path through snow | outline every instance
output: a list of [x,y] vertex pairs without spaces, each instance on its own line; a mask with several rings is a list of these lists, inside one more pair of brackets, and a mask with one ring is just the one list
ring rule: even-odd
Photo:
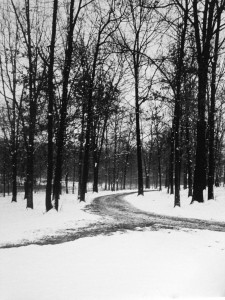
[[[209,221],[197,219],[182,218],[169,216],[165,216],[143,211],[133,206],[123,199],[125,194],[114,194],[110,195],[98,197],[90,204],[85,207],[84,211],[89,213],[96,214],[102,217],[96,221],[81,227],[77,227],[76,223],[71,223],[70,227],[56,230],[57,231],[50,235],[45,235],[34,240],[27,240],[25,239],[21,242],[10,242],[0,245],[0,248],[11,248],[32,245],[60,244],[86,237],[90,237],[102,235],[109,235],[116,232],[125,232],[129,230],[136,231],[141,231],[146,229],[154,231],[162,229],[179,230],[192,230],[199,229],[203,230],[220,231],[225,232],[225,223],[221,222]],[[147,193],[151,193],[154,191],[150,191]]]

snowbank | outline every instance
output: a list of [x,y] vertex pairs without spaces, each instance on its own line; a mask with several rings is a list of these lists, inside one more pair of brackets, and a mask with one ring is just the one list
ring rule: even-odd
[[193,204],[190,204],[191,200],[191,197],[188,198],[188,190],[181,190],[181,207],[174,207],[174,195],[167,194],[166,190],[160,191],[155,191],[151,190],[144,193],[144,196],[137,196],[137,194],[129,195],[124,199],[139,209],[159,214],[181,217],[201,219],[208,220],[221,221],[225,222],[225,187],[220,187],[215,189],[215,200],[207,200],[203,203],[199,203],[195,201]]

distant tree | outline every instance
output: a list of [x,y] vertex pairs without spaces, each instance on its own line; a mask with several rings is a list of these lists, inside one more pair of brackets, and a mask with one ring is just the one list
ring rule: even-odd
[[94,113],[93,117],[92,138],[93,162],[93,192],[98,192],[99,165],[103,147],[107,125],[111,114],[117,105],[118,99],[118,92],[111,82],[104,82],[104,79],[100,80],[100,77],[97,85],[95,88],[96,92],[93,96],[93,107]]
[[[120,20],[120,16],[115,16],[115,0],[110,0],[106,6],[102,6],[99,2],[94,3],[93,8],[96,15],[94,26],[96,30],[94,36],[92,57],[91,68],[91,74],[88,88],[87,109],[86,129],[84,143],[84,151],[81,178],[80,201],[85,201],[85,194],[87,190],[87,186],[89,170],[89,161],[91,141],[91,130],[93,122],[93,98],[96,78],[98,69],[98,65],[101,65],[100,61],[104,61],[108,54],[104,50],[109,40],[116,29]],[[105,55],[105,57],[100,55],[101,54]],[[120,7],[120,4],[117,5]]]
[[[156,21],[155,14],[153,2],[151,0],[148,7],[145,6],[146,2],[141,0],[137,1],[129,0],[127,4],[126,11],[124,18],[124,21],[119,28],[119,33],[118,44],[120,45],[121,51],[127,59],[134,82],[135,115],[136,125],[136,141],[138,173],[138,195],[144,195],[143,182],[143,171],[142,150],[141,135],[140,120],[141,116],[140,107],[142,103],[146,100],[149,93],[149,88],[144,89],[141,83],[143,76],[143,71],[147,68],[148,62],[146,58],[147,52],[151,42],[153,41],[156,36],[157,28],[159,23]],[[124,22],[125,26],[126,30],[124,30]],[[126,34],[128,30],[130,34]]]
[[1,171],[1,183],[3,191],[3,195],[5,198],[6,194],[7,190],[9,195],[9,189],[10,181],[9,183],[10,177],[10,172],[11,160],[10,153],[9,132],[8,119],[6,116],[7,112],[3,107],[0,112],[0,118],[1,134],[0,143],[0,147]]
[[12,7],[22,35],[24,40],[23,55],[27,62],[27,65],[23,67],[25,72],[24,79],[25,86],[24,89],[28,91],[26,96],[27,100],[29,113],[28,118],[28,138],[26,138],[26,134],[24,133],[27,154],[26,163],[26,186],[27,208],[33,208],[34,171],[34,143],[36,126],[37,112],[37,102],[41,94],[45,80],[46,70],[46,66],[38,63],[40,62],[38,51],[38,46],[43,36],[43,32],[39,30],[42,23],[43,25],[43,18],[38,14],[39,10],[38,3],[31,11],[30,0],[24,0],[24,5],[21,10],[19,5],[15,4],[13,0],[11,0]]
[[17,20],[14,21],[10,12],[10,7],[8,4],[7,10],[5,9],[2,10],[1,21],[1,44],[2,54],[0,58],[0,62],[1,82],[2,89],[1,93],[3,97],[5,102],[5,106],[8,112],[7,114],[8,118],[9,128],[9,144],[11,160],[11,166],[10,166],[12,182],[12,202],[17,202],[17,180],[18,158],[19,137],[19,133],[20,111],[21,106],[23,89],[23,85],[19,84],[19,72],[18,61],[20,56],[20,37],[19,26]]

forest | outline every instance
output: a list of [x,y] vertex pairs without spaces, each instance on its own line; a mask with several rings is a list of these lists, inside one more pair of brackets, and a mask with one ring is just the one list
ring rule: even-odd
[[1,0],[0,8],[0,193],[12,195],[11,201],[16,203],[18,192],[24,192],[27,208],[34,209],[33,194],[40,190],[45,191],[45,207],[47,212],[53,208],[58,210],[60,194],[71,193],[81,201],[85,201],[86,191],[137,189],[139,195],[143,195],[145,189],[161,189],[166,187],[169,194],[174,194],[174,206],[182,206],[180,199],[180,189],[188,189],[188,195],[193,201],[204,202],[203,192],[207,189],[207,200],[214,200],[214,187],[225,184],[225,155],[224,150],[225,114],[225,58],[224,54],[225,0],[103,0]]

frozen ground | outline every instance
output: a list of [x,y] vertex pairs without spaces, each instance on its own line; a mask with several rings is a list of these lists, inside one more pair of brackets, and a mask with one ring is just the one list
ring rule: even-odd
[[[8,249],[0,249],[0,282],[1,300],[20,300],[52,299],[56,300],[85,299],[152,299],[152,297],[225,297],[225,233],[202,230],[190,230],[182,229],[178,231],[170,230],[151,231],[146,229],[134,232],[118,233],[108,236],[100,236],[82,239],[58,245],[32,246]],[[34,211],[26,210],[26,205],[22,198],[16,203],[11,204],[9,199],[0,197],[0,246],[9,241],[17,242],[24,239],[35,239],[47,233],[53,233],[59,229],[87,224],[93,224],[100,218],[82,211],[84,204],[79,204],[72,195],[63,196],[59,212],[44,213],[44,195],[35,193]],[[225,188],[216,189],[216,200],[200,204],[189,205],[190,201],[182,191],[181,208],[173,208],[173,199],[164,192],[152,192],[143,197],[132,195],[127,196],[129,202],[143,209],[165,214],[225,221]],[[89,204],[95,195],[89,195]]]
[[[191,197],[188,198],[187,194],[187,190],[181,190],[181,207],[174,207],[174,195],[167,194],[166,189],[160,192],[156,191],[151,191],[151,193],[145,193],[143,197],[137,197],[137,194],[130,195],[125,197],[127,201],[136,207],[143,210],[165,215],[189,218],[194,218],[208,220],[220,221],[225,222],[225,190],[224,186],[219,188],[215,189],[215,200],[207,200],[203,203],[199,203],[195,201],[194,203],[190,205]],[[205,190],[204,194],[204,198],[207,199],[207,193]]]

